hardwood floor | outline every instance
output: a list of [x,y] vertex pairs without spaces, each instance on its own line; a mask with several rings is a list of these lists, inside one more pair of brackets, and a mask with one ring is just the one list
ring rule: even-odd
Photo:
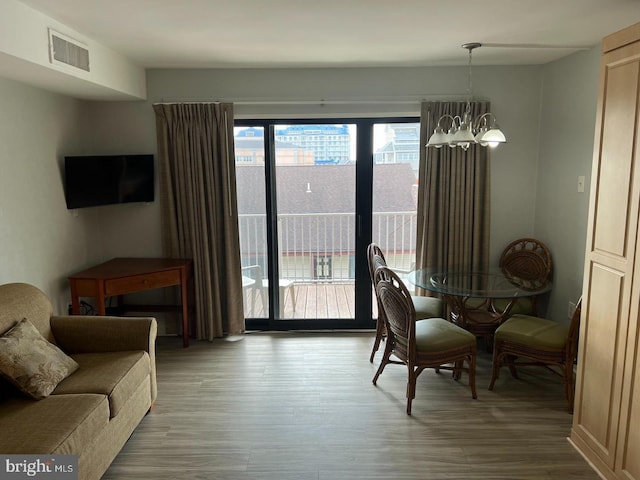
[[253,333],[230,339],[194,343],[189,349],[183,349],[179,338],[163,337],[158,340],[158,368],[159,396],[154,410],[145,417],[103,479],[322,480],[425,480],[513,479],[530,480],[599,479],[567,440],[572,418],[567,412],[560,379],[541,369],[522,370],[520,380],[513,379],[505,368],[492,393],[487,388],[490,377],[491,357],[480,347],[477,379],[478,399],[472,400],[465,376],[457,383],[447,374],[427,370],[419,377],[412,417],[405,414],[406,367],[388,365],[375,387],[371,383],[381,352],[372,365],[368,360],[374,333],[286,333]]

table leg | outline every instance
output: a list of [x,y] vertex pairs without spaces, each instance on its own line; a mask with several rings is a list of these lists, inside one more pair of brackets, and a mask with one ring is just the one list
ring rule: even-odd
[[72,314],[75,315],[80,315],[81,311],[80,310],[80,301],[77,292],[75,281],[72,281],[70,285],[71,292],[72,308]]
[[189,345],[189,329],[188,306],[188,290],[187,286],[188,280],[183,274],[181,277],[181,303],[182,309],[183,331],[183,348],[187,348]]
[[97,301],[97,313],[102,316],[106,315],[106,304],[104,295],[100,294],[96,297]]

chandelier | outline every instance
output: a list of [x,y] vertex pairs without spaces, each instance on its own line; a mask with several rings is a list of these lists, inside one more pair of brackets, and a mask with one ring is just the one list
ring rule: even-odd
[[[466,43],[461,46],[469,51],[468,68],[468,98],[465,111],[462,116],[442,115],[438,120],[435,128],[426,146],[440,148],[445,145],[454,148],[458,146],[465,150],[473,143],[483,146],[495,147],[501,143],[506,143],[505,136],[498,126],[495,115],[489,112],[483,114],[472,120],[471,111],[472,87],[472,51],[483,45],[479,43]],[[444,127],[450,120],[451,125],[445,134]]]

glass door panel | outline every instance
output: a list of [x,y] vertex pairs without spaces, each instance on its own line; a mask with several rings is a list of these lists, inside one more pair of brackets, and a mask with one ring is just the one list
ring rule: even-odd
[[355,244],[355,125],[339,124],[293,124],[275,126],[275,161],[277,204],[279,291],[280,314],[275,317],[282,319],[353,319],[355,315],[355,275],[354,266]]
[[234,127],[236,171],[236,180],[242,272],[245,318],[269,318],[269,302],[267,274],[268,255],[266,225],[265,155],[264,127]]
[[[415,268],[418,173],[420,149],[420,123],[376,123],[374,127],[374,150],[372,216],[372,240],[382,248],[388,265],[403,277]],[[377,316],[377,305],[374,296],[372,305],[374,316]]]

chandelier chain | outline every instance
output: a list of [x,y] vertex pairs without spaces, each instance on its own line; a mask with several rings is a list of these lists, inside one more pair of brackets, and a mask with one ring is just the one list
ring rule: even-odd
[[468,61],[468,101],[471,102],[472,98],[472,89],[473,85],[472,78],[472,48],[469,48],[468,51],[469,60]]

